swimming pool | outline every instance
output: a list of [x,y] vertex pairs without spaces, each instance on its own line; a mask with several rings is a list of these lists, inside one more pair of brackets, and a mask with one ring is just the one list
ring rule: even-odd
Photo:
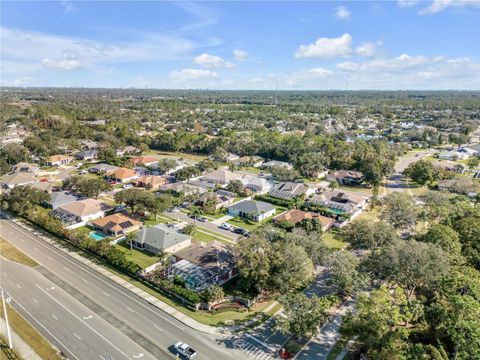
[[102,234],[97,232],[91,232],[88,236],[96,241],[100,241],[105,239],[107,237]]

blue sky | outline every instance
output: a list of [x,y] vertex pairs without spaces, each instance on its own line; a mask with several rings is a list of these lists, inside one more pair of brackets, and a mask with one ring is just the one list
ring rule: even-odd
[[243,89],[397,89],[480,89],[480,0],[393,0],[374,2],[349,1],[266,2],[230,1],[219,2],[109,1],[32,1],[1,2],[1,84],[7,86],[54,86]]

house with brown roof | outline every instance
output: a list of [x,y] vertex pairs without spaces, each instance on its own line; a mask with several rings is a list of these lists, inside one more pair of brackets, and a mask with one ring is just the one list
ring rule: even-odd
[[322,223],[322,231],[326,232],[332,227],[334,223],[334,219],[323,216],[312,212],[308,212],[296,209],[291,209],[273,218],[273,222],[276,223],[283,221],[285,221],[295,225],[305,219],[314,219]]
[[157,190],[160,187],[166,184],[166,180],[165,178],[161,176],[151,175],[146,175],[134,180],[134,182],[135,186],[153,190]]
[[121,214],[113,214],[108,216],[89,221],[89,225],[95,229],[100,231],[110,236],[116,237],[121,235],[125,235],[134,231],[139,230],[142,225],[142,222],[135,220]]
[[326,180],[332,182],[336,181],[340,184],[347,185],[359,185],[364,181],[364,176],[362,172],[350,170],[337,170],[339,171],[334,171],[326,175]]
[[112,180],[123,183],[128,183],[138,178],[138,177],[137,173],[133,170],[126,168],[119,168],[117,169],[112,171],[108,173],[107,177]]
[[100,200],[92,199],[85,199],[78,201],[72,202],[58,207],[50,212],[51,216],[58,219],[66,225],[79,224],[84,225],[87,221],[96,219],[105,216],[105,212],[112,208]]
[[209,243],[199,242],[176,252],[175,255],[177,261],[168,270],[168,277],[172,278],[175,276],[179,276],[185,280],[187,287],[195,291],[201,291],[211,285],[216,284],[221,285],[230,279],[236,274],[234,266],[234,260],[232,248],[225,244],[215,241]]
[[53,155],[55,156],[51,156],[46,159],[46,165],[49,166],[57,166],[69,164],[74,158],[70,156],[64,155]]
[[148,156],[137,156],[132,158],[128,161],[134,166],[141,166],[154,167],[158,165],[158,159],[154,157]]

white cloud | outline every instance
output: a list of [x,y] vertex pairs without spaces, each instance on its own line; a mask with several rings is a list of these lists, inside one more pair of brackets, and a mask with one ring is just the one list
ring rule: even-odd
[[27,63],[47,66],[57,69],[71,69],[80,67],[101,66],[105,64],[138,61],[159,61],[172,60],[183,57],[195,47],[194,43],[182,37],[144,33],[138,34],[137,39],[127,42],[108,43],[80,38],[52,35],[43,33],[26,31],[1,27],[0,31],[1,53],[2,61],[23,64]]
[[77,10],[71,2],[66,0],[61,0],[60,3],[61,5],[64,9],[64,13],[67,14],[73,12]]
[[201,54],[201,55],[194,57],[194,63],[208,68],[233,68],[234,64],[227,61],[218,56],[212,55],[205,53]]
[[72,70],[79,69],[84,67],[79,61],[78,59],[72,58],[52,59],[46,58],[42,60],[42,64],[46,66],[46,67],[64,70]]
[[351,44],[353,40],[350,34],[346,33],[341,36],[337,38],[319,38],[313,43],[306,45],[300,45],[295,55],[296,58],[332,58],[336,57],[349,55],[351,52]]
[[419,3],[421,1],[419,0],[398,0],[398,2],[399,6],[404,7],[411,7]]
[[314,68],[308,70],[308,74],[315,77],[323,77],[328,76],[333,74],[333,72],[332,71],[321,68]]
[[329,58],[353,56],[353,55],[362,56],[366,56],[366,57],[374,55],[377,46],[382,45],[382,41],[372,42],[366,42],[362,43],[353,50],[352,45],[353,39],[350,34],[346,33],[337,38],[320,38],[315,41],[317,42],[307,45],[301,45],[295,54],[295,58]]
[[349,10],[344,6],[338,6],[336,9],[335,17],[340,20],[346,21],[350,20],[351,16],[351,14]]
[[451,7],[463,8],[464,7],[473,7],[480,8],[480,0],[434,0],[431,5],[424,9],[419,12],[419,14],[424,15],[437,13]]
[[235,49],[233,52],[234,56],[237,61],[244,61],[248,59],[249,55],[249,53],[243,50]]
[[23,86],[32,85],[32,83],[34,80],[33,78],[29,77],[22,77],[18,78],[15,78],[10,80],[1,78],[0,83],[3,86]]
[[356,54],[367,57],[371,56],[375,53],[376,45],[375,43],[369,42],[365,42],[356,47]]
[[180,80],[205,79],[217,78],[217,73],[213,71],[209,70],[199,69],[193,69],[187,68],[189,69],[183,69],[179,71],[174,71],[170,72],[170,78]]

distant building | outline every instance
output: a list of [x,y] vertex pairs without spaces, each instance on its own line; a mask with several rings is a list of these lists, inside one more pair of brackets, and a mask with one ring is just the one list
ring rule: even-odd
[[137,156],[132,158],[128,161],[134,166],[139,166],[154,167],[158,166],[158,159],[154,157],[148,156]]
[[32,174],[26,173],[13,173],[15,174],[11,174],[3,176],[0,180],[0,183],[3,189],[11,189],[15,187],[15,186],[32,184],[38,181]]
[[75,158],[79,160],[93,160],[97,158],[97,150],[93,150],[85,150],[78,153],[74,155]]
[[286,162],[274,160],[272,160],[262,164],[263,169],[264,168],[268,168],[269,169],[273,167],[283,167],[289,169],[293,169],[293,165],[290,164]]
[[202,177],[201,178],[202,181],[214,184],[225,185],[231,182],[231,181],[239,179],[242,175],[223,169],[219,169],[206,174]]
[[339,171],[334,171],[326,175],[326,180],[332,182],[336,181],[340,184],[345,185],[359,185],[364,181],[364,176],[362,172],[349,170],[337,170]]
[[22,173],[26,174],[37,175],[40,168],[38,165],[30,163],[25,162],[21,162],[13,166],[11,172],[14,173]]
[[100,164],[96,164],[90,167],[88,170],[91,173],[107,173],[112,172],[118,169],[119,169],[119,167],[103,163],[98,163]]
[[69,164],[74,159],[70,156],[62,155],[53,155],[55,156],[51,156],[46,159],[46,165],[49,166],[59,166]]

